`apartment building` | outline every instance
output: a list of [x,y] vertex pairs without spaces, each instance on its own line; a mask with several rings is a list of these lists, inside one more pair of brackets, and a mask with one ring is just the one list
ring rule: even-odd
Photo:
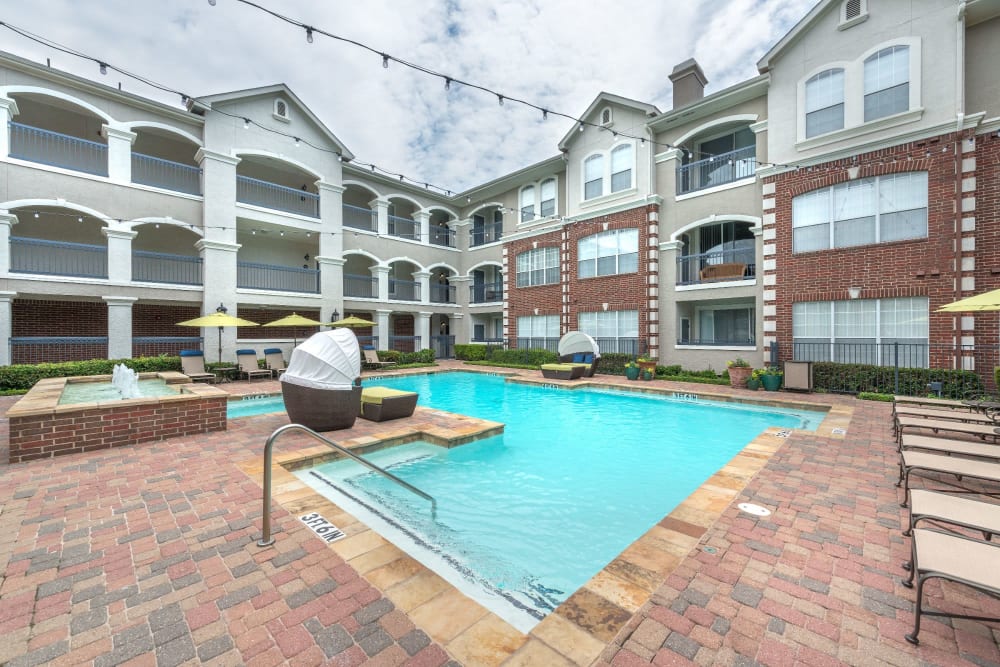
[[[553,347],[561,334],[577,328],[596,336],[603,350],[647,355],[690,368],[720,368],[737,355],[759,364],[772,357],[875,362],[887,343],[922,343],[909,363],[991,368],[997,361],[952,358],[954,342],[984,350],[1000,342],[996,315],[941,316],[934,309],[957,298],[1000,287],[1000,186],[1000,87],[990,65],[1000,61],[1000,0],[919,0],[906,4],[877,0],[829,0],[818,4],[758,62],[759,75],[706,95],[707,75],[693,59],[674,67],[672,109],[601,92],[555,147],[552,157],[458,194],[444,194],[369,170],[285,85],[207,96],[177,107],[144,99],[10,55],[0,56],[0,213],[0,363],[167,353],[196,345],[215,351],[219,332],[184,329],[175,323],[221,308],[261,323],[295,312],[324,321],[354,313],[378,323],[358,335],[382,348],[430,348],[447,357],[454,343],[502,341],[520,347]],[[238,347],[291,346],[295,330],[243,327],[221,330],[224,359]]]

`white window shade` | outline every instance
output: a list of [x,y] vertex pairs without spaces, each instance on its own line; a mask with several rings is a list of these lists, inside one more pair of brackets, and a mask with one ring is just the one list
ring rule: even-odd
[[799,302],[793,304],[793,338],[830,338],[832,334],[831,325],[830,302]]
[[873,300],[834,301],[834,338],[839,339],[874,339],[877,333],[876,322],[876,310],[877,302]]
[[590,199],[598,197],[603,194],[603,182],[604,164],[603,155],[595,155],[588,158],[584,163],[584,199]]
[[867,59],[864,66],[864,94],[872,93],[909,82],[909,46],[897,45],[882,50]]
[[883,300],[880,317],[880,334],[881,338],[904,339],[927,339],[929,335],[929,322],[928,318],[929,302],[926,297],[912,297],[908,298],[887,299]]
[[630,188],[632,184],[632,145],[622,145],[614,149],[611,154],[611,192],[617,192]]

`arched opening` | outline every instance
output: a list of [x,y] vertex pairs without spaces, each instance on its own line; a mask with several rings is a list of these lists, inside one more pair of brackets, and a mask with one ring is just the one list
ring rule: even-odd
[[446,267],[436,267],[430,270],[429,288],[430,292],[429,297],[430,302],[435,303],[453,304],[457,303],[456,294],[456,286],[451,284],[451,279],[456,273]]
[[68,100],[39,93],[23,93],[10,93],[17,103],[19,112],[15,121],[10,122],[10,157],[100,176],[108,176],[108,145],[101,128],[108,121],[91,111]]
[[373,275],[372,270],[377,264],[376,260],[365,255],[355,254],[345,255],[345,263],[343,267],[343,292],[345,297],[362,298],[378,298],[378,287],[377,276]]
[[472,216],[472,225],[470,231],[470,247],[476,247],[501,240],[503,229],[503,208],[498,205],[490,205],[475,212]]
[[419,207],[413,202],[406,199],[390,196],[388,210],[388,234],[396,237],[414,240],[420,240],[420,230],[419,225],[413,217]]
[[472,283],[470,287],[470,304],[501,303],[503,299],[503,278],[500,264],[484,264],[474,268],[470,272]]
[[343,226],[366,231],[377,231],[377,214],[370,204],[378,196],[376,192],[355,184],[346,184],[346,188],[342,195],[343,209]]
[[756,274],[756,238],[753,233],[754,223],[743,221],[724,220],[701,225],[680,236],[683,244],[681,253],[678,257],[677,280],[679,285],[689,285],[731,280],[753,280]]
[[195,195],[201,195],[201,170],[195,159],[198,146],[180,135],[158,127],[139,127],[134,129],[137,136],[132,146],[131,159],[132,182],[174,191]]
[[238,217],[236,239],[240,246],[237,268],[237,287],[242,288],[301,293],[318,294],[320,289],[320,268],[315,258],[319,249],[318,233]]
[[317,177],[290,163],[273,157],[257,155],[244,155],[237,167],[237,202],[315,218],[320,217],[318,189],[316,185]]
[[414,274],[420,270],[414,263],[404,260],[400,260],[391,263],[388,278],[388,294],[390,300],[403,301],[421,301],[420,285],[416,280]]
[[12,210],[19,220],[10,239],[11,273],[102,279],[108,278],[108,261],[107,242],[101,231],[105,225],[103,220],[72,209],[52,206],[18,208]]
[[137,233],[132,242],[132,279],[139,282],[193,285],[203,285],[203,263],[195,244],[201,237],[187,226],[157,222],[150,222],[132,227]]
[[446,247],[455,247],[455,231],[454,227],[455,217],[443,210],[436,209],[431,212],[429,223],[429,240],[430,244]]
[[713,126],[683,142],[681,161],[677,168],[676,194],[683,194],[726,184],[754,176],[756,171],[756,137],[746,120],[740,120]]

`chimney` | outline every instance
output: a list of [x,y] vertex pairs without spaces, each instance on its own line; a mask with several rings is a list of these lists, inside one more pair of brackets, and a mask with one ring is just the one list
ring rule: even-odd
[[669,77],[673,85],[673,108],[676,109],[701,99],[704,95],[704,88],[707,82],[705,75],[695,59],[691,58],[675,66]]

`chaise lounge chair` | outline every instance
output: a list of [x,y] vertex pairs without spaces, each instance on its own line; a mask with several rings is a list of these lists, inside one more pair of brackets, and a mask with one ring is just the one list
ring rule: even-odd
[[378,356],[377,351],[371,346],[365,346],[363,350],[364,357],[363,368],[376,369],[397,365],[395,361],[381,361]]
[[361,417],[367,420],[378,422],[407,417],[413,414],[418,398],[417,393],[381,387],[363,388],[361,394]]
[[1000,463],[974,459],[970,459],[908,450],[904,450],[901,455],[901,464],[903,471],[903,501],[899,506],[908,507],[910,493],[909,486],[910,477],[914,474],[922,475],[931,474],[953,475],[960,479],[967,478],[989,482],[1000,482]]
[[558,344],[559,363],[564,364],[575,364],[584,366],[583,376],[592,377],[595,373],[599,363],[601,355],[598,345],[592,337],[580,331],[571,331],[563,335]]
[[573,380],[582,377],[586,371],[588,365],[582,364],[545,364],[541,365],[542,376],[548,379],[567,380]]
[[272,377],[272,371],[269,369],[262,369],[259,367],[256,350],[251,349],[242,349],[236,351],[238,363],[238,375],[245,376],[249,380],[256,378],[268,378]]
[[[936,454],[953,455],[981,458],[991,460],[1000,460],[1000,446],[985,443],[947,438],[907,434],[902,436],[900,442],[901,450],[925,450]],[[902,481],[903,475],[902,456],[900,462],[900,482]]]
[[[990,503],[963,497],[955,494],[938,492],[925,489],[913,489],[910,493],[910,515],[908,529],[903,532],[903,536],[909,536],[918,523],[923,520],[942,522],[982,532],[984,540],[990,541],[993,535],[1000,534],[1000,504]],[[905,563],[904,568],[909,570],[910,563]]]
[[264,350],[265,360],[265,364],[275,378],[278,378],[286,369],[286,367],[282,352],[280,348],[269,348]]
[[997,426],[993,422],[987,423],[976,423],[935,419],[906,415],[898,415],[895,423],[896,427],[897,443],[899,445],[904,434],[917,430],[929,430],[935,433],[944,432],[962,436],[973,436],[984,440],[990,438],[995,443],[1000,435],[997,430]]
[[217,379],[215,374],[206,371],[204,363],[204,353],[200,350],[180,350],[180,356],[182,367],[182,373],[187,376],[194,382],[205,381],[203,382],[215,383]]

